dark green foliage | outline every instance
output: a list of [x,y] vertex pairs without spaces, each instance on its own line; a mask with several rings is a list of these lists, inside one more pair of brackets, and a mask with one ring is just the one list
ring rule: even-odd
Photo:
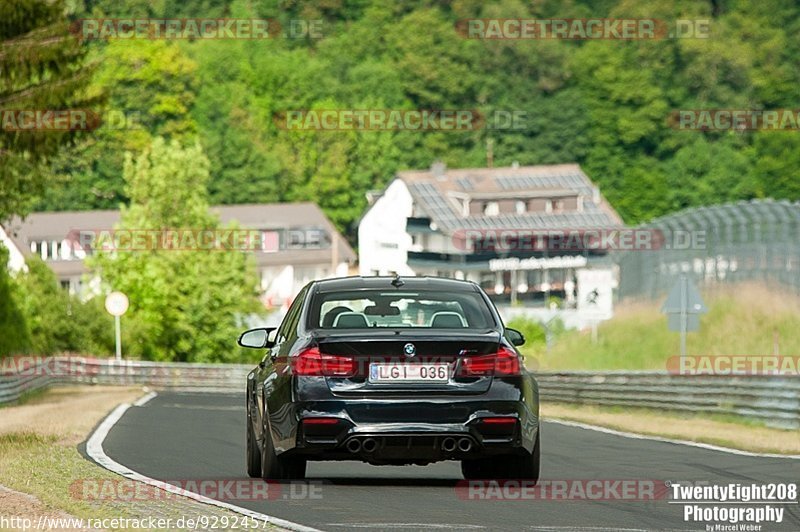
[[[27,352],[30,345],[30,337],[25,318],[18,306],[17,300],[14,296],[14,288],[13,281],[5,268],[0,268],[0,357]],[[0,243],[0,264],[6,264],[8,257],[8,250]]]
[[[295,19],[323,19],[323,38],[182,42],[113,41],[95,44],[94,53],[102,65],[94,79],[94,89],[109,91],[111,108],[141,114],[142,131],[102,131],[59,162],[58,171],[70,178],[50,190],[42,206],[50,209],[110,207],[128,199],[121,183],[123,151],[141,151],[153,136],[198,137],[211,161],[209,189],[211,203],[316,200],[339,227],[347,230],[365,207],[364,192],[384,185],[398,169],[427,167],[436,158],[453,167],[486,165],[487,141],[492,140],[495,165],[579,162],[628,222],[634,223],[690,206],[767,196],[800,200],[796,171],[797,134],[676,131],[667,125],[667,114],[680,108],[794,108],[800,96],[800,71],[795,67],[800,48],[800,7],[785,0],[713,3],[676,0],[644,5],[620,0],[557,2],[482,1],[390,3],[366,0],[295,2],[226,0],[162,1],[158,2],[85,0],[85,13],[97,16],[275,17],[286,27]],[[455,21],[475,17],[598,17],[657,17],[672,25],[676,19],[711,19],[711,38],[644,41],[467,40],[454,31]],[[327,108],[476,109],[488,116],[497,111],[527,112],[524,129],[464,132],[301,132],[281,130],[272,117],[283,110]]]
[[[4,0],[0,5],[0,111],[88,109],[98,101],[98,97],[88,97],[84,90],[91,77],[92,71],[84,62],[85,49],[70,31],[62,0]],[[0,221],[11,215],[27,212],[36,193],[41,193],[53,179],[53,175],[46,165],[63,145],[73,140],[78,134],[74,131],[17,131],[0,129]]]

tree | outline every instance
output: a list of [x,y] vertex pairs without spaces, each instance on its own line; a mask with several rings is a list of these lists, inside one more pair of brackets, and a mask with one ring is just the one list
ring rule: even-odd
[[[0,3],[0,109],[6,118],[12,111],[28,110],[47,111],[77,109],[87,109],[99,99],[90,97],[84,91],[91,76],[91,69],[84,65],[85,49],[75,35],[70,33],[63,0],[6,0]],[[47,164],[63,145],[74,139],[79,131],[39,131],[7,129],[0,129],[0,220],[4,220],[13,214],[24,214],[29,210],[35,198],[53,178]]]
[[97,298],[84,302],[61,288],[55,275],[40,257],[34,256],[27,259],[27,272],[20,272],[14,280],[15,288],[14,300],[19,302],[20,311],[23,315],[30,337],[29,351],[37,355],[51,355],[61,353],[83,353],[95,355],[110,354],[113,350],[113,320],[102,307],[102,300]]
[[110,118],[89,136],[63,152],[54,162],[54,172],[58,175],[56,183],[45,191],[39,208],[46,210],[59,210],[101,208],[115,208],[122,201],[126,201],[122,176],[124,155],[127,151],[139,152],[149,145],[154,135],[168,138],[183,138],[195,134],[196,127],[190,113],[194,101],[195,63],[186,56],[179,44],[163,41],[134,40],[130,41],[114,41],[94,48],[94,57],[102,59],[93,77],[89,88],[94,92],[107,91],[108,98],[103,107],[103,115]]
[[[127,316],[132,324],[133,338],[127,354],[147,359],[200,362],[241,360],[241,352],[234,346],[244,315],[258,311],[256,280],[249,257],[242,251],[201,251],[155,246],[146,250],[100,252],[90,262],[108,288],[126,293],[131,303]],[[130,207],[123,209],[118,230],[143,230],[161,232],[178,229],[185,235],[219,229],[219,220],[209,212],[206,189],[209,177],[209,162],[199,145],[184,147],[176,140],[169,142],[158,136],[138,158],[127,153],[124,168],[125,192],[131,199]]]
[[30,346],[30,337],[27,324],[14,296],[14,290],[13,281],[7,273],[5,266],[8,261],[8,251],[0,242],[0,265],[4,266],[0,270],[0,357],[17,354],[27,351]]

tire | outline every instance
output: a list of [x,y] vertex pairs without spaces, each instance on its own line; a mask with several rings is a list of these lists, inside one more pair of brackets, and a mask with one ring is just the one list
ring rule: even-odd
[[462,461],[461,465],[462,473],[465,479],[470,480],[513,479],[526,480],[538,482],[540,474],[540,441],[538,431],[532,454],[524,451],[522,455],[510,455]]
[[252,478],[260,478],[262,474],[261,465],[261,453],[253,431],[249,413],[247,416],[246,443],[246,466],[248,476]]
[[281,472],[269,428],[266,421],[266,415],[264,415],[264,425],[262,429],[263,440],[260,451],[261,472],[260,477],[265,480],[276,480],[281,479]]
[[508,475],[504,478],[527,480],[538,482],[540,474],[540,467],[541,463],[540,456],[540,439],[538,431],[533,450],[530,454],[526,452],[522,456],[517,455],[509,457],[508,461],[506,465]]
[[496,478],[496,467],[492,458],[485,458],[483,459],[463,460],[461,463],[461,468],[464,478],[468,480],[484,480]]
[[307,460],[301,457],[287,457],[289,458],[279,457],[278,460],[282,479],[299,480],[305,479],[306,476]]

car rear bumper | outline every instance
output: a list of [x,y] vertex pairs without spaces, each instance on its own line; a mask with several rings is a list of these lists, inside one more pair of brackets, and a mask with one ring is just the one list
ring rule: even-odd
[[312,460],[363,460],[374,464],[393,463],[425,463],[443,460],[460,460],[500,454],[531,452],[538,432],[538,412],[531,412],[523,401],[410,401],[406,402],[354,401],[317,401],[306,403],[294,403],[294,416],[288,416],[294,423],[293,430],[287,431],[279,451],[304,456]]

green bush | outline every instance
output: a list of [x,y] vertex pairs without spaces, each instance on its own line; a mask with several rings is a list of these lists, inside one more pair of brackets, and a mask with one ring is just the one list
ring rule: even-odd
[[30,345],[30,337],[24,315],[17,304],[17,299],[14,293],[14,280],[9,276],[6,266],[8,258],[8,253],[4,246],[0,243],[0,356],[12,355],[27,351]]
[[28,272],[20,273],[14,280],[14,299],[17,303],[24,323],[29,336],[25,351],[39,355],[49,355],[68,352],[102,355],[113,353],[113,319],[105,312],[101,299],[97,298],[85,302],[71,295],[60,286],[56,277],[47,265],[35,255],[27,260]]
[[537,321],[522,317],[517,317],[510,320],[506,325],[521,332],[525,338],[526,342],[521,349],[525,352],[533,351],[545,345],[545,328]]

